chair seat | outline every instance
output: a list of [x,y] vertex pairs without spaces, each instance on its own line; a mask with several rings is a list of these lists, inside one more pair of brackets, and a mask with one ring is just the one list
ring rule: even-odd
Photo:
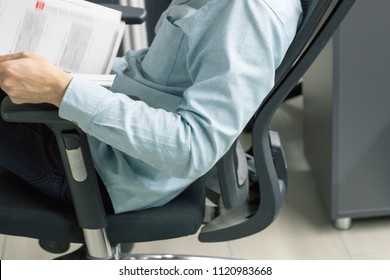
[[[23,181],[12,174],[3,171],[0,175],[0,230],[4,234],[59,241],[68,241],[76,243],[84,243],[83,231],[78,225],[72,204],[57,201],[34,189]],[[109,240],[113,243],[141,242],[173,238],[196,233],[202,224],[205,210],[205,194],[203,186],[196,182],[180,195],[169,203],[161,207],[119,214],[108,215],[108,225],[107,232]]]

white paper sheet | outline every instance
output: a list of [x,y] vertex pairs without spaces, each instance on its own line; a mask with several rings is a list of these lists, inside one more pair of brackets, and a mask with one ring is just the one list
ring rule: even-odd
[[105,75],[99,74],[73,74],[74,77],[83,77],[81,78],[87,79],[94,82],[95,83],[106,88],[111,88],[114,81],[116,77],[116,75],[112,74],[108,75],[104,74]]
[[121,12],[81,0],[0,0],[0,54],[4,54],[22,51],[31,51],[47,58],[58,66],[69,72],[89,74],[105,74],[109,72],[120,45],[123,35],[125,25],[121,20]]

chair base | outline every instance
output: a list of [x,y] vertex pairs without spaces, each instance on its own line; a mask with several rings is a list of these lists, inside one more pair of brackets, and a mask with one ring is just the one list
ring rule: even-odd
[[84,244],[83,246],[82,246],[74,251],[56,258],[53,259],[55,260],[85,260],[89,259],[87,254],[86,247]]
[[51,241],[47,240],[39,240],[39,244],[42,249],[48,252],[55,254],[60,254],[64,253],[69,250],[70,246],[70,243],[68,242]]
[[155,254],[157,255],[149,254],[124,254],[120,256],[119,260],[209,260],[211,259],[228,260],[229,258],[214,257],[204,256],[180,255],[162,254]]
[[[133,247],[133,244],[122,244],[113,248],[113,252],[116,252],[112,259],[113,260],[204,260],[215,259],[228,260],[229,258],[214,257],[204,256],[182,255],[170,254],[131,254],[130,251]],[[53,260],[96,260],[88,256],[85,244],[78,249],[72,252],[56,258]]]

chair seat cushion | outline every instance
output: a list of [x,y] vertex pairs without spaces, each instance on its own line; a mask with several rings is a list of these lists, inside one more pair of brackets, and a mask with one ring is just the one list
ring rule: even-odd
[[[84,239],[82,231],[78,224],[72,204],[55,200],[37,191],[15,176],[7,172],[0,172],[0,233],[10,235],[22,236],[48,240],[67,241],[77,243],[83,243]],[[141,242],[166,239],[195,234],[203,222],[205,203],[204,187],[195,182],[180,195],[169,203],[160,207],[114,215],[108,215],[108,237],[111,243],[118,243]]]

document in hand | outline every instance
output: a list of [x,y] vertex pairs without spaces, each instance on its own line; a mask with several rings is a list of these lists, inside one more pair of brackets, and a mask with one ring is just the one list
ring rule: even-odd
[[0,0],[0,54],[12,53],[22,51],[30,51],[45,57],[66,71],[74,73],[93,74],[105,74],[109,72],[122,40],[125,25],[121,20],[121,12],[82,0]]

